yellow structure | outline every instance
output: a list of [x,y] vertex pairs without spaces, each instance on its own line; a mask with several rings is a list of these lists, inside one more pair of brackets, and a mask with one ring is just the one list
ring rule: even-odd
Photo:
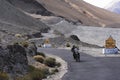
[[44,44],[43,47],[46,48],[51,48],[52,46],[50,43],[50,42],[49,38],[48,38],[44,40]]
[[115,48],[116,46],[116,42],[112,37],[111,35],[105,42],[105,48]]
[[46,39],[45,39],[44,43],[47,44],[51,43],[50,42],[49,38],[48,38]]

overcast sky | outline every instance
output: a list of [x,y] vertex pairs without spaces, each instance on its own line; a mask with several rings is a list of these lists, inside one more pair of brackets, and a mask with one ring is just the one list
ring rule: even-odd
[[109,4],[111,2],[115,0],[83,0],[93,5],[103,8]]

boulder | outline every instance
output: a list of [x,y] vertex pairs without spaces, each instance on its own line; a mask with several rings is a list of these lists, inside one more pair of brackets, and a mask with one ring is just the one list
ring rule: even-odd
[[27,73],[28,67],[28,62],[26,53],[25,48],[19,45],[19,44],[16,44],[12,45],[7,45],[6,49],[5,47],[4,49],[1,45],[0,50],[0,70],[4,72],[6,72],[10,74],[13,74],[15,76],[23,75],[23,74]]
[[26,50],[28,54],[28,56],[33,56],[37,54],[37,47],[33,41],[31,44],[29,44],[28,48]]

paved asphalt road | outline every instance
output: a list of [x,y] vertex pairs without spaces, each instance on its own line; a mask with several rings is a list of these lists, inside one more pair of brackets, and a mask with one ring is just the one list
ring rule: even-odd
[[120,57],[93,57],[87,54],[83,53],[81,53],[81,62],[75,62],[72,57],[72,52],[71,54],[70,50],[61,49],[57,49],[45,48],[43,49],[39,48],[38,51],[39,51],[51,54],[56,55],[60,57],[65,60],[68,64],[68,73],[66,73],[62,79],[63,80],[120,80]]

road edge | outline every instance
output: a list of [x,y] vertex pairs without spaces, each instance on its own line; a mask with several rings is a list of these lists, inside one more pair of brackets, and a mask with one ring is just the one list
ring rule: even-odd
[[53,75],[48,76],[47,79],[42,79],[45,80],[62,80],[62,78],[68,71],[68,65],[66,61],[59,57],[54,55],[48,54],[46,54],[47,56],[52,57],[56,59],[56,61],[61,63],[61,67],[58,68],[59,72]]

